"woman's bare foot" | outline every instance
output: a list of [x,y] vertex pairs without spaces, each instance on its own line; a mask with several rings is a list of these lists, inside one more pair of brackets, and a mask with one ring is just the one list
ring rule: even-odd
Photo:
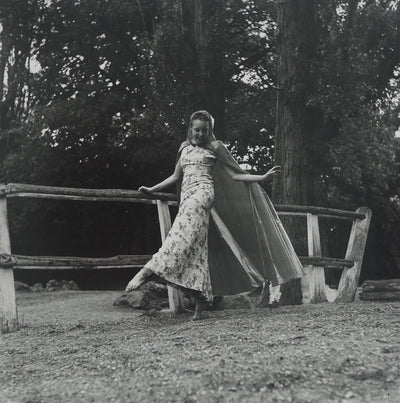
[[149,276],[152,274],[152,271],[148,269],[142,268],[134,277],[128,284],[126,287],[125,291],[129,292],[134,290],[138,288],[142,285],[147,281]]
[[196,304],[195,308],[194,315],[192,318],[193,322],[194,321],[202,319],[202,312],[206,309],[207,305],[207,301],[201,296],[196,296]]

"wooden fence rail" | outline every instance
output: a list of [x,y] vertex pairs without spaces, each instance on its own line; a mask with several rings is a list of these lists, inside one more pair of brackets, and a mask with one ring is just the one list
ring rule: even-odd
[[[141,267],[152,257],[148,255],[122,255],[106,258],[26,256],[12,254],[9,233],[7,207],[7,198],[36,198],[62,200],[97,201],[130,202],[150,204],[156,204],[159,218],[161,238],[163,243],[171,226],[171,219],[169,205],[177,205],[177,195],[166,193],[145,194],[134,190],[118,189],[90,189],[43,186],[12,183],[0,186],[0,323],[1,333],[18,329],[17,311],[15,297],[13,269],[83,269],[126,268]],[[356,212],[314,206],[276,205],[275,208],[280,216],[291,215],[307,217],[308,251],[309,256],[300,256],[300,260],[305,267],[306,275],[302,279],[303,303],[327,301],[324,267],[343,269],[336,300],[340,302],[349,302],[354,300],[358,280],[372,211],[365,207],[361,207]],[[353,224],[345,259],[321,257],[321,247],[318,218],[328,218],[352,220]],[[170,309],[173,313],[183,310],[183,299],[181,293],[176,288],[168,286]]]
[[38,198],[64,200],[100,201],[128,202],[132,202],[152,204],[156,204],[157,200],[166,201],[170,204],[176,204],[177,200],[177,195],[166,193],[148,194],[134,190],[120,189],[95,189],[73,188],[19,184],[14,182],[9,184],[0,186],[0,197],[5,196],[9,198],[13,197]]
[[[81,269],[104,269],[141,267],[147,263],[150,259],[152,255],[121,255],[105,258],[74,257],[42,256],[29,256],[10,254],[0,254],[0,267],[18,269]],[[354,262],[350,260],[336,258],[300,256],[301,263],[304,265],[321,266],[336,269],[342,269],[345,267],[352,267]]]

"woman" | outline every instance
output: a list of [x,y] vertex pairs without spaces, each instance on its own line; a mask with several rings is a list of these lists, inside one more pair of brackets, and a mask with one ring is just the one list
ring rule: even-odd
[[[191,290],[195,293],[197,301],[193,320],[200,319],[206,301],[212,300],[213,295],[230,295],[240,293],[262,285],[267,279],[276,284],[302,275],[302,267],[268,198],[256,183],[267,179],[281,170],[277,165],[263,175],[251,175],[242,170],[221,142],[216,141],[212,131],[213,119],[207,111],[198,111],[191,115],[187,139],[180,147],[174,173],[162,182],[152,187],[140,186],[139,191],[152,193],[157,192],[175,183],[181,186],[179,211],[165,241],[159,250],[137,275],[127,285],[126,290],[130,291],[139,287],[154,273],[168,282]],[[281,250],[277,253],[270,248],[277,248]]]

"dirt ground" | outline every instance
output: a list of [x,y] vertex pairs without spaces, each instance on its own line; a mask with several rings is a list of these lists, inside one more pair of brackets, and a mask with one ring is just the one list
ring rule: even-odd
[[111,305],[120,292],[78,291],[18,293],[17,302],[22,328],[17,332],[0,336],[0,402],[7,402],[293,402],[399,402],[400,391],[400,303],[357,302],[350,304],[324,304],[276,308],[227,310],[206,312],[204,321],[190,322],[191,313],[173,316],[167,312],[158,312],[149,317],[140,311]]

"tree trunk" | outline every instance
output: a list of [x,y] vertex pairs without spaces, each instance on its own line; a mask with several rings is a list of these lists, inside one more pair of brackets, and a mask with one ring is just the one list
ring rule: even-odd
[[[317,149],[321,120],[319,111],[311,105],[310,101],[315,91],[315,77],[312,67],[312,63],[315,56],[318,36],[317,13],[317,5],[315,0],[279,0],[277,4],[278,44],[278,60],[277,69],[278,89],[276,119],[275,164],[282,166],[282,174],[273,181],[273,198],[276,203],[283,204],[312,205],[316,204],[316,199],[318,180],[317,159],[320,155]],[[296,222],[289,218],[283,222],[298,254],[304,254],[306,248],[304,224],[295,226]],[[286,304],[294,304],[301,303],[301,293],[299,281],[283,285],[282,290],[282,296],[281,301]]]
[[214,47],[219,45],[212,37],[218,29],[217,24],[218,16],[221,11],[219,2],[212,0],[182,0],[182,15],[183,21],[182,25],[186,28],[186,40],[190,45],[190,50],[193,55],[192,62],[192,76],[194,80],[192,84],[195,90],[195,99],[193,103],[194,109],[206,109],[216,118],[216,127],[220,138],[224,137],[225,88],[224,83],[222,50]]

